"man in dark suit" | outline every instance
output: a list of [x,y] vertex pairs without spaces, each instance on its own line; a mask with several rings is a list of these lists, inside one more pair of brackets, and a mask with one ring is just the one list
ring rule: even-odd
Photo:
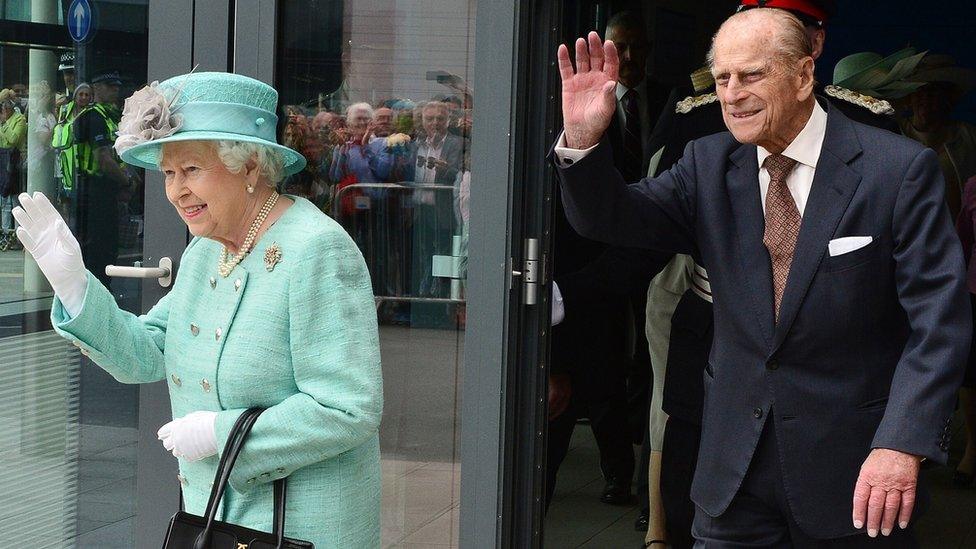
[[[555,216],[554,279],[569,309],[565,322],[553,329],[552,356],[550,375],[550,419],[547,449],[547,505],[551,495],[559,468],[567,452],[576,422],[581,417],[589,417],[600,453],[601,469],[606,481],[600,500],[609,504],[631,504],[631,487],[635,466],[633,443],[641,443],[646,427],[650,380],[650,365],[643,331],[646,290],[651,278],[663,266],[665,254],[646,250],[614,248],[580,237],[569,225],[557,199]],[[616,169],[628,180],[637,181],[648,168],[650,130],[669,94],[668,88],[647,78],[646,69],[649,50],[644,21],[637,12],[624,11],[613,16],[607,24],[606,36],[620,44],[620,78],[616,90],[615,113],[607,133],[611,145]],[[646,460],[638,468],[639,478],[646,476]],[[621,266],[642,266],[623,274]],[[637,492],[646,496],[646,488]]]
[[[659,322],[647,328],[651,332],[658,330],[656,340],[664,345],[657,354],[665,354],[668,358],[655,366],[664,368],[663,401],[658,408],[667,414],[661,451],[660,494],[666,525],[668,543],[677,549],[690,548],[694,543],[691,533],[695,505],[689,500],[701,428],[701,411],[704,394],[702,376],[711,346],[712,318],[711,297],[701,292],[702,281],[693,284],[691,272],[698,272],[707,287],[707,274],[700,265],[694,270],[685,270],[683,256],[670,265],[655,283],[656,287],[649,306],[659,313],[669,314],[670,323]],[[675,88],[652,133],[651,148],[660,151],[649,175],[658,175],[675,165],[689,141],[726,130],[711,74],[696,70],[691,79],[698,87],[684,86]],[[836,11],[834,0],[742,0],[738,11],[752,9],[759,6],[787,10],[801,20],[812,45],[812,58],[816,61],[821,55],[826,39],[826,27]],[[827,95],[823,86],[817,83],[815,94],[823,96],[852,120],[898,133],[891,106],[882,100],[856,94]],[[681,270],[685,277],[667,276],[673,270]],[[679,302],[671,299],[671,295],[682,295]]]
[[970,342],[971,316],[966,302],[962,256],[943,199],[943,186],[934,152],[892,133],[855,122],[814,94],[812,46],[799,19],[781,10],[759,8],[731,16],[716,35],[709,58],[728,132],[690,142],[678,164],[661,176],[628,186],[610,166],[608,147],[601,140],[610,120],[618,60],[613,43],[602,44],[595,33],[577,42],[575,72],[565,45],[559,51],[565,131],[555,149],[567,215],[581,235],[623,246],[638,246],[689,254],[708,267],[715,316],[713,345],[706,374],[701,444],[692,495],[698,508],[693,531],[701,546],[911,546],[919,464],[925,458],[945,463],[950,418]]

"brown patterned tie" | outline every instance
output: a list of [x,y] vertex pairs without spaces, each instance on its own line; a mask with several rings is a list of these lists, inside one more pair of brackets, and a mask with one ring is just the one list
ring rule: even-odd
[[797,162],[780,154],[773,154],[766,158],[764,163],[771,180],[767,191],[765,209],[765,228],[763,241],[770,255],[773,281],[775,318],[778,323],[780,307],[795,250],[797,238],[801,223],[801,217],[796,204],[786,184],[787,177]]

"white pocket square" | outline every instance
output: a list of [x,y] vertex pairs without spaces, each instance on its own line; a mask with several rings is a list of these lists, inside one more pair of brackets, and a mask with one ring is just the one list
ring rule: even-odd
[[854,236],[850,237],[844,237],[831,240],[828,245],[828,249],[830,257],[834,257],[852,252],[862,248],[870,244],[874,239],[870,236]]

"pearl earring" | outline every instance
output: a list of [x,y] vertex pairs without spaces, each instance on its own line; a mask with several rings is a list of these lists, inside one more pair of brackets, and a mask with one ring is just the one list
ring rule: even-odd
[[250,184],[247,184],[246,189],[249,194],[253,194],[255,190],[254,186]]

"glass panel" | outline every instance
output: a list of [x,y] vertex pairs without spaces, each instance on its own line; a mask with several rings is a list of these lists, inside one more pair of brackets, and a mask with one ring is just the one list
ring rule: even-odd
[[147,0],[92,2],[98,15],[94,36],[85,45],[72,45],[65,23],[70,2],[51,0],[0,2],[2,22],[18,34],[51,41],[44,43],[0,43],[0,169],[2,216],[0,247],[0,455],[4,466],[0,476],[0,529],[5,547],[133,547],[138,399],[137,386],[119,384],[52,331],[49,319],[52,291],[14,235],[15,224],[10,214],[19,191],[42,192],[57,206],[81,244],[86,266],[108,285],[122,307],[138,313],[141,304],[140,283],[133,279],[110,279],[103,274],[106,264],[129,264],[142,259],[142,174],[119,163],[112,150],[112,126],[119,117],[123,99],[146,80]]
[[302,151],[310,161],[307,170],[283,183],[285,191],[306,196],[345,227],[363,252],[371,272],[380,326],[385,386],[385,412],[381,429],[383,472],[382,546],[456,545],[458,536],[459,436],[459,392],[465,321],[465,276],[468,209],[470,132],[473,97],[467,84],[472,78],[475,2],[467,0],[403,1],[301,1],[280,3],[276,81],[283,105],[283,140]]

